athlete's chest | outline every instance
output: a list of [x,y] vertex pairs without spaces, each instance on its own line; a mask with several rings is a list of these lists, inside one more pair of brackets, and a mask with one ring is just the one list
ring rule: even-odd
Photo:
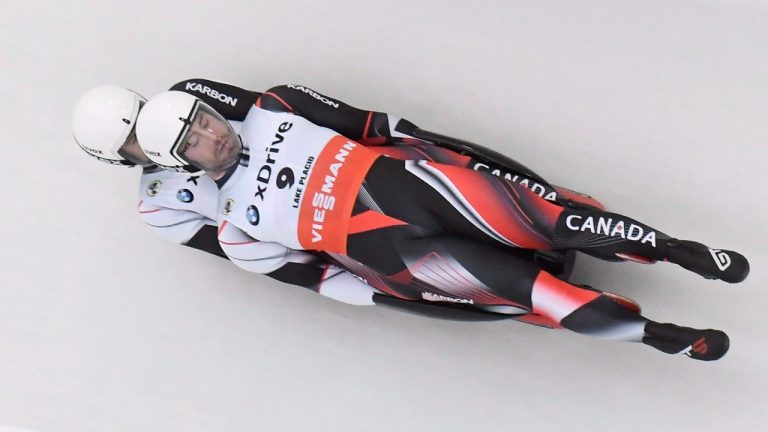
[[236,226],[246,232],[250,236],[262,241],[276,241],[288,246],[298,217],[299,208],[292,205],[292,197],[296,189],[285,173],[281,174],[281,180],[277,182],[278,172],[273,172],[270,168],[264,169],[260,166],[246,166],[240,165],[219,192],[218,212],[217,219],[220,225],[225,221]]
[[[334,245],[343,243],[343,236],[357,191],[365,173],[378,155],[365,149],[362,145],[348,139],[329,129],[317,126],[305,119],[291,114],[269,112],[254,107],[244,122],[241,136],[249,144],[250,154],[248,161],[237,168],[220,192],[219,199],[220,220],[225,219],[255,238],[264,241],[274,241],[295,249],[321,249],[331,247],[336,251],[339,247],[325,245],[329,238],[334,239]],[[325,235],[330,229],[333,235]]]
[[[292,170],[304,166],[308,158],[317,156],[331,139],[339,134],[334,131],[314,124],[302,117],[287,113],[276,113],[253,107],[244,121],[240,133],[250,150],[250,166],[255,168],[261,172],[260,182],[269,183],[272,178],[272,174],[283,173],[280,177],[283,182],[290,181],[290,173],[282,168],[288,167]],[[299,179],[294,170],[294,180]]]
[[251,236],[264,241],[277,241],[287,245],[295,244],[299,212],[308,180],[315,161],[326,145],[337,133],[331,130],[317,126],[305,119],[288,113],[273,113],[254,106],[243,123],[240,135],[249,148],[249,157],[236,170],[219,193],[219,219],[224,219],[244,230]]

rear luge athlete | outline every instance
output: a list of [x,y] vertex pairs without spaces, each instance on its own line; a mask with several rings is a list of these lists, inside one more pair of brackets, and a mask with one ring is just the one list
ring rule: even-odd
[[[172,169],[203,170],[219,185],[218,237],[223,249],[236,265],[255,272],[270,272],[290,250],[303,250],[327,254],[351,269],[357,263],[370,272],[359,276],[394,299],[459,303],[517,314],[533,313],[558,326],[587,335],[644,343],[667,353],[683,353],[698,360],[716,360],[728,350],[728,338],[723,332],[656,323],[640,315],[637,308],[601,291],[568,283],[515,254],[520,249],[571,249],[610,259],[624,256],[642,260],[661,260],[676,263],[707,278],[738,282],[748,276],[748,261],[736,252],[710,249],[700,243],[677,240],[639,221],[589,205],[565,205],[541,196],[526,185],[483,172],[428,160],[402,160],[383,156],[351,138],[363,140],[371,120],[340,115],[334,110],[342,104],[299,85],[294,88],[329,108],[327,118],[317,103],[297,116],[295,103],[265,92],[247,114],[239,134],[211,107],[189,94],[168,92],[151,99],[140,115],[137,134],[145,153],[158,164]],[[409,136],[419,134],[417,127],[409,133],[398,132],[399,121],[389,121],[389,130]]]
[[168,240],[220,256],[226,257],[216,239],[216,222],[217,188],[214,182],[207,176],[163,170],[153,163],[143,152],[138,144],[135,133],[136,120],[140,110],[146,102],[145,98],[133,91],[119,86],[107,85],[93,88],[82,95],[75,106],[72,122],[73,135],[78,146],[95,159],[117,166],[142,168],[139,189],[138,212],[144,222],[158,234]]

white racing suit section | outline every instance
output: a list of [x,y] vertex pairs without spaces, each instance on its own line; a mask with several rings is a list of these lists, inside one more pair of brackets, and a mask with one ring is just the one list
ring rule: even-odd
[[[317,260],[317,256],[304,251],[294,250],[275,242],[261,242],[251,237],[242,230],[225,220],[219,228],[218,238],[223,250],[233,263],[246,271],[265,274],[273,272],[290,263],[301,264],[309,264]],[[325,269],[318,284],[314,289],[322,295],[342,302],[354,305],[374,305],[373,299],[374,289],[349,273],[333,265],[329,265]]]
[[243,157],[220,185],[218,212],[219,227],[225,221],[245,231],[250,237],[266,242],[276,242],[294,249],[319,250],[334,252],[344,249],[348,221],[359,187],[368,168],[379,155],[329,129],[317,126],[305,118],[288,113],[275,113],[254,106],[244,121],[241,136],[250,149],[249,155]]
[[[348,140],[332,130],[316,126],[307,120],[289,113],[274,113],[253,106],[244,122],[240,136],[250,149],[249,155],[243,155],[239,164],[220,183],[218,210],[218,238],[222,248],[233,263],[246,270],[258,273],[271,273],[290,263],[309,263],[318,258],[315,253],[302,251],[306,249],[322,249],[312,247],[312,240],[338,228],[330,223],[338,214],[348,217],[351,210],[329,204],[318,213],[311,204],[317,197],[310,183],[310,177],[318,165],[329,168],[319,162],[327,157],[325,150],[335,144],[361,148],[355,153],[368,154],[361,145]],[[320,294],[351,304],[372,305],[373,288],[336,267],[328,266],[317,289]],[[357,186],[346,191],[344,178],[343,172],[356,172],[352,166],[338,167],[342,174],[327,181],[335,196],[344,192],[356,194]],[[311,234],[313,226],[322,232],[315,237]],[[300,235],[300,227],[305,227],[305,235]],[[352,162],[356,159],[351,155],[346,161]],[[323,223],[329,223],[327,229],[323,231]],[[322,213],[324,220],[317,221]],[[354,200],[345,199],[349,204]]]
[[197,176],[169,171],[156,167],[144,169],[141,179],[139,192],[140,196],[138,211],[144,222],[160,235],[165,238],[179,244],[187,243],[204,225],[215,225],[218,190],[215,183],[208,177],[204,175]]
[[[205,175],[195,175],[165,170],[156,166],[144,167],[140,183],[138,211],[144,222],[160,235],[165,238],[179,244],[184,244],[194,237],[204,225],[216,226],[216,213],[218,202],[218,188],[214,181]],[[242,127],[242,121],[228,121],[238,133]]]

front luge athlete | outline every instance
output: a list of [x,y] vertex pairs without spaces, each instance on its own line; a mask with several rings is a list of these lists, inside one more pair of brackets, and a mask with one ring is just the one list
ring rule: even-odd
[[[140,147],[136,138],[136,119],[146,100],[136,92],[119,86],[107,85],[93,88],[80,97],[75,107],[72,121],[73,135],[78,146],[91,156],[106,163],[127,167],[142,166],[138,211],[144,222],[154,231],[166,239],[216,255],[226,257],[217,239],[216,218],[218,191],[215,182],[202,173],[192,174],[161,169],[149,159]],[[284,265],[267,275],[277,280],[304,287],[336,300],[359,305],[372,303],[373,289],[347,272],[333,265],[325,258],[298,251],[286,256]],[[214,93],[204,96],[208,102],[227,114],[229,127],[238,128],[252,102],[259,94],[217,82],[215,87],[229,93],[237,92],[241,97],[242,103],[221,103]],[[177,84],[171,88],[190,87],[187,80]],[[184,91],[195,91],[197,87],[192,86]]]
[[[340,116],[332,108],[339,102],[301,86],[293,87],[320,102],[312,110],[299,109],[272,91],[263,94],[249,112],[238,135],[214,109],[189,94],[168,91],[152,99],[140,114],[137,135],[144,152],[159,165],[175,169],[202,169],[219,185],[218,236],[223,249],[234,263],[250,271],[266,273],[281,265],[293,249],[326,253],[354,271],[357,262],[364,271],[359,273],[369,284],[395,298],[460,303],[540,315],[551,322],[575,332],[607,338],[641,342],[668,353],[683,353],[698,360],[716,360],[728,350],[728,336],[719,330],[701,330],[647,320],[632,307],[601,292],[565,282],[512,252],[516,249],[574,249],[599,257],[627,256],[675,263],[708,278],[740,283],[749,271],[747,260],[736,252],[710,249],[700,243],[674,239],[656,229],[628,217],[589,206],[564,206],[541,197],[525,186],[484,172],[423,160],[402,160],[386,157],[353,140],[370,127],[370,117]],[[387,125],[396,133],[417,136],[421,133],[398,120]],[[320,105],[328,106],[327,119],[317,120],[325,114]]]

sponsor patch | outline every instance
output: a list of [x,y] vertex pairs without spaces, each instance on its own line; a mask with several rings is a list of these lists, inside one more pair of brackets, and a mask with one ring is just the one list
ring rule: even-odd
[[190,190],[186,189],[182,189],[178,191],[176,196],[179,201],[185,203],[189,203],[193,201],[194,200],[194,196],[192,192]]
[[614,237],[618,237],[632,241],[638,241],[641,243],[649,243],[656,248],[656,232],[652,230],[645,231],[643,227],[631,223],[627,224],[622,220],[615,221],[611,218],[589,216],[585,218],[578,215],[569,215],[566,219],[566,225],[569,230],[584,232],[588,231],[593,234],[597,234]]
[[151,197],[153,197],[157,195],[162,186],[162,181],[158,180],[156,180],[149,184],[149,185],[146,190],[146,194]]
[[334,108],[339,108],[339,104],[337,102],[333,101],[322,95],[309,88],[299,85],[290,84],[286,87],[293,89],[301,91],[318,100],[325,104],[333,107]]
[[315,163],[312,175],[305,190],[305,196],[300,205],[298,235],[300,244],[307,249],[317,249],[335,253],[346,253],[346,234],[348,230],[350,217],[357,193],[367,170],[379,155],[366,149],[361,145],[338,134],[328,142]]
[[246,218],[249,224],[253,225],[254,226],[259,224],[260,218],[258,207],[252,205],[247,208],[246,213]]
[[474,304],[473,300],[469,299],[464,299],[445,296],[428,292],[422,292],[422,298],[427,301],[446,302],[458,303],[467,304]]
[[234,204],[235,204],[235,200],[234,200],[230,198],[225,201],[222,212],[223,215],[228,215],[232,212]]
[[219,92],[216,90],[198,83],[191,82],[187,82],[185,86],[186,90],[190,91],[194,91],[208,96],[221,102],[225,103],[234,107],[237,103],[237,98],[235,98]]

